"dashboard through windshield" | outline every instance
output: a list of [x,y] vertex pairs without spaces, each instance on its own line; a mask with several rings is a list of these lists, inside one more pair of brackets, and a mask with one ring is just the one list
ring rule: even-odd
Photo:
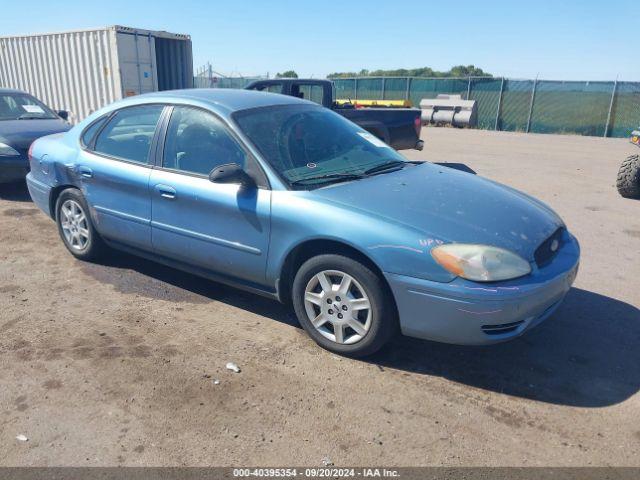
[[277,172],[291,185],[321,185],[329,181],[358,178],[387,165],[402,165],[406,160],[393,149],[370,133],[328,109],[313,105],[284,105],[258,108],[236,112],[233,117],[240,128]]

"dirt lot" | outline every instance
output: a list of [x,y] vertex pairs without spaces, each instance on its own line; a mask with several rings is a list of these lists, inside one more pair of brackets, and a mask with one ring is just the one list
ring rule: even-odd
[[[319,465],[326,455],[337,465],[640,465],[640,202],[619,198],[613,186],[618,164],[632,148],[625,140],[427,129],[425,152],[410,152],[408,156],[432,161],[461,163],[486,176],[540,197],[558,211],[583,245],[582,266],[576,283],[560,310],[544,324],[515,342],[487,348],[456,347],[402,338],[367,362],[344,359],[319,349],[302,332],[289,312],[280,304],[118,253],[102,265],[80,263],[66,253],[53,223],[34,207],[24,189],[0,187],[0,453],[1,465]],[[227,362],[235,361],[243,370],[238,375],[224,369]],[[29,437],[25,443],[15,440],[18,433]]]

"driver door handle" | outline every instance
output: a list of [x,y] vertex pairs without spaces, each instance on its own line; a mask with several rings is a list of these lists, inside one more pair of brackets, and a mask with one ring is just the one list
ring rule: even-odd
[[175,199],[176,195],[176,191],[173,187],[166,185],[161,184],[157,184],[154,188],[159,193],[161,197],[168,199]]

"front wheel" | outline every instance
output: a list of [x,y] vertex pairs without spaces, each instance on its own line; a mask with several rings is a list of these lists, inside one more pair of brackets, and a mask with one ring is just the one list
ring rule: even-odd
[[69,252],[77,258],[88,261],[97,259],[104,251],[106,247],[93,225],[89,214],[89,210],[86,202],[80,191],[73,188],[62,191],[56,202],[56,220],[60,236]]
[[621,165],[617,177],[617,189],[621,196],[627,198],[640,199],[640,157],[637,155],[633,155],[628,157]]
[[360,357],[372,354],[381,348],[396,330],[397,320],[393,301],[383,280],[367,266],[348,257],[332,254],[316,256],[306,261],[299,269],[293,282],[292,295],[293,305],[297,316],[302,326],[316,343],[326,349],[337,353],[354,357]]

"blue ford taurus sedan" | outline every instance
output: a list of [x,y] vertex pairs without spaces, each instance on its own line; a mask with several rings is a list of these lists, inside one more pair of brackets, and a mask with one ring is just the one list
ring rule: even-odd
[[69,124],[65,121],[68,115],[66,111],[55,112],[33,96],[19,90],[7,89],[0,89],[0,184],[24,180],[29,168],[29,164],[27,152],[32,142],[39,137],[69,130]]
[[225,283],[291,303],[303,328],[320,346],[345,355],[360,356],[375,352],[399,329],[405,335],[458,344],[487,344],[513,339],[550,316],[563,299],[575,278],[579,261],[579,245],[558,216],[548,206],[520,192],[476,176],[432,164],[410,162],[376,138],[339,115],[310,102],[287,96],[252,91],[199,89],[149,94],[119,102],[95,113],[65,134],[40,139],[33,146],[28,186],[34,202],[56,221],[65,247],[79,259],[92,260],[110,247],[133,253]]

